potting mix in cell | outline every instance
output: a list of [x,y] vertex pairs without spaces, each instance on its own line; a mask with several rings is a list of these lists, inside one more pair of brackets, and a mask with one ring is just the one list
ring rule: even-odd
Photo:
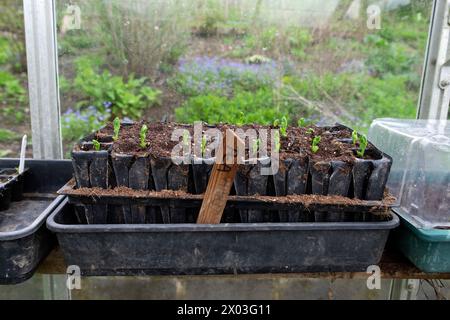
[[[342,125],[323,127],[314,126],[291,127],[282,121],[271,126],[251,125],[238,126],[221,124],[216,126],[202,124],[200,134],[194,130],[194,126],[174,123],[120,123],[117,119],[111,124],[83,139],[74,148],[72,154],[75,182],[61,190],[75,206],[79,223],[96,224],[190,223],[196,221],[201,195],[205,192],[214,161],[214,144],[219,138],[207,134],[213,129],[226,135],[226,130],[234,130],[245,142],[245,159],[239,165],[227,206],[222,217],[222,222],[246,223],[271,222],[372,221],[369,219],[383,219],[375,213],[386,212],[391,200],[385,192],[385,186],[392,163],[391,158],[378,150],[363,136]],[[183,161],[173,161],[172,152],[178,147]],[[261,169],[272,167],[274,161],[278,161],[277,169],[268,174]],[[184,133],[171,139],[176,129]]]

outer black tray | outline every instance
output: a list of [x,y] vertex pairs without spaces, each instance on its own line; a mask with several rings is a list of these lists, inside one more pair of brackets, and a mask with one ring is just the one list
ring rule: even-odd
[[184,274],[219,274],[260,273],[364,271],[368,266],[379,263],[390,230],[398,226],[400,220],[392,213],[386,221],[365,222],[291,223],[230,223],[214,225],[180,224],[127,224],[115,225],[111,224],[95,225],[78,224],[73,205],[66,198],[47,220],[47,227],[56,233],[67,264],[79,266],[83,275],[92,276],[119,275]]
[[[56,191],[70,179],[72,175],[71,161],[51,161],[27,160],[25,166],[29,169],[24,176],[23,200],[16,202],[12,202],[8,210],[0,211],[0,284],[14,284],[22,282],[31,277],[40,263],[56,244],[56,240],[53,234],[46,229],[45,220],[64,198],[56,195]],[[18,160],[0,160],[0,168],[14,168],[18,166]]]

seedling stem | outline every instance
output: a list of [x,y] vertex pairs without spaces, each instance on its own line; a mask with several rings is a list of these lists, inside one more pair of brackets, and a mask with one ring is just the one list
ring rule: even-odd
[[140,133],[140,147],[143,149],[147,147],[148,145],[146,141],[146,140],[148,129],[147,125],[144,124],[141,128]]
[[312,142],[311,150],[313,153],[317,153],[319,150],[319,144],[321,141],[321,137],[319,136],[315,136]]
[[113,140],[116,141],[119,139],[119,134],[121,126],[120,119],[117,117],[116,117],[113,122],[114,132]]

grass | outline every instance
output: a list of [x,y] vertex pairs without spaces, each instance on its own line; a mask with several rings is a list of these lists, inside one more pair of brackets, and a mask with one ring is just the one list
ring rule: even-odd
[[7,143],[19,138],[19,135],[11,130],[5,129],[0,128],[0,143]]
[[0,150],[0,158],[4,158],[10,155],[12,152],[11,150]]

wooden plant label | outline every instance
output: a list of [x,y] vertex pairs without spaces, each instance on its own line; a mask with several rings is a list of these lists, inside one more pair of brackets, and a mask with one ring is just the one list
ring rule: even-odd
[[[236,157],[238,148],[244,148],[244,142],[232,131],[226,128],[226,133],[223,142],[223,146],[218,152],[216,157],[216,162],[213,167],[197,221],[198,224],[219,224],[221,220],[228,196],[232,187],[238,167],[238,163]],[[217,159],[222,159],[221,164]]]

